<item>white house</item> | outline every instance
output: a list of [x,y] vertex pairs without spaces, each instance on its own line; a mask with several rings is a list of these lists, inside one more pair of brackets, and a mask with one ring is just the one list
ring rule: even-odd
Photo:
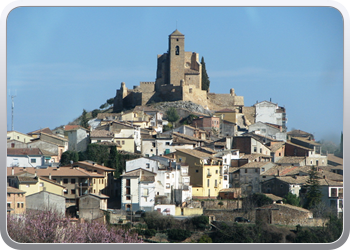
[[7,151],[7,167],[38,167],[42,166],[45,162],[45,158],[43,153],[42,152],[39,148],[8,148]]
[[136,211],[141,209],[147,211],[153,211],[154,206],[155,194],[155,177],[157,174],[141,168],[121,174],[122,179],[121,184],[121,209],[128,211]]
[[126,161],[126,171],[125,176],[129,173],[139,170],[145,170],[148,172],[156,174],[155,176],[154,191],[155,199],[153,202],[154,205],[157,201],[161,203],[175,203],[179,204],[187,200],[192,199],[192,188],[190,185],[190,177],[188,173],[188,165],[177,163],[167,158],[165,158],[158,160],[148,158],[142,157],[137,159]]
[[286,127],[286,123],[287,121],[286,116],[286,112],[284,107],[281,107],[274,103],[267,101],[264,101],[257,103],[254,105],[256,110],[255,123],[260,122],[274,124],[282,126],[282,132],[285,132],[287,128]]
[[68,136],[68,150],[80,152],[86,151],[87,147],[87,146],[89,143],[89,131],[86,129],[82,127],[78,127],[70,130],[67,130],[66,132]]

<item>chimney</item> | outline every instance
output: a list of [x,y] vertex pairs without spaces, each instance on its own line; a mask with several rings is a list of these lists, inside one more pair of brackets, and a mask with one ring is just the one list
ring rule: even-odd
[[104,163],[102,163],[102,166],[104,166]]
[[37,172],[36,170],[34,174],[35,176],[36,178],[37,176]]
[[49,173],[49,178],[51,181],[52,178],[51,173]]
[[14,174],[14,167],[12,167],[11,172],[12,177]]

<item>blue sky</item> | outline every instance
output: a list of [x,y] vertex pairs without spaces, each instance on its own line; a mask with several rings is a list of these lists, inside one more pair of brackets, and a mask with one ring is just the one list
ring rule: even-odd
[[7,126],[11,130],[11,100],[8,95],[15,95],[14,130],[26,133],[45,127],[54,128],[68,123],[80,115],[84,109],[90,111],[98,107],[114,96],[122,81],[130,88],[142,81],[155,81],[157,56],[168,51],[168,37],[176,28],[185,35],[185,50],[199,53],[200,58],[204,57],[208,74],[211,82],[210,91],[216,93],[229,93],[230,88],[234,88],[237,95],[244,96],[245,106],[251,106],[258,101],[270,100],[286,108],[288,130],[299,129],[315,134],[317,140],[324,139],[334,139],[338,144],[343,126],[343,21],[340,11],[329,7],[111,7],[20,7],[10,12],[7,21]]

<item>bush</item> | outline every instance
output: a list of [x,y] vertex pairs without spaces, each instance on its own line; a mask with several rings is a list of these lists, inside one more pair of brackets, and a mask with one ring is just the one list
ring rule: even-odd
[[208,235],[204,234],[206,235],[202,235],[200,239],[199,238],[198,243],[212,243],[212,240]]
[[170,239],[178,241],[182,241],[191,236],[191,232],[187,230],[179,229],[170,229],[166,231],[168,232],[167,233],[169,238]]
[[209,217],[207,216],[202,215],[200,216],[196,216],[191,218],[190,221],[193,225],[195,229],[197,229],[204,230],[209,223]]
[[175,219],[171,216],[167,216],[160,214],[156,211],[151,211],[153,212],[147,212],[143,218],[145,223],[147,224],[148,229],[163,230],[165,230],[171,228],[175,225]]

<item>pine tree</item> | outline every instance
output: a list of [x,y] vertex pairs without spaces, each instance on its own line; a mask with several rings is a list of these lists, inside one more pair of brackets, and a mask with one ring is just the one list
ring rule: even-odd
[[85,109],[83,109],[83,111],[80,124],[83,128],[88,128],[89,126],[88,124],[87,113]]
[[320,203],[322,198],[322,193],[320,189],[318,172],[315,166],[312,166],[309,172],[308,171],[309,177],[305,186],[306,190],[307,190],[306,195],[306,202],[304,206],[304,208],[309,209],[314,207]]
[[206,69],[205,63],[204,61],[204,57],[201,58],[202,72],[202,90],[207,90],[205,91],[209,92],[210,82]]

